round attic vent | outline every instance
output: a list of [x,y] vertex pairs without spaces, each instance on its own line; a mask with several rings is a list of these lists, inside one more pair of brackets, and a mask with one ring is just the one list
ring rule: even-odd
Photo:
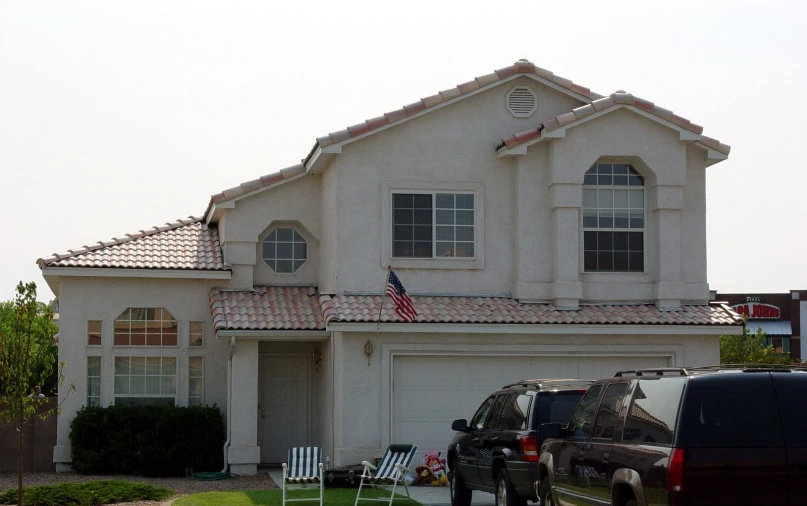
[[506,98],[506,103],[508,111],[515,117],[520,118],[526,118],[532,115],[537,110],[537,98],[533,91],[527,87],[523,86],[516,86],[507,93]]

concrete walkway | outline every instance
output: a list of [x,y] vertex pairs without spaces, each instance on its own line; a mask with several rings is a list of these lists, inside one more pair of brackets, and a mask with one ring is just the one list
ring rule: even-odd
[[[410,496],[416,501],[426,506],[450,506],[450,493],[448,487],[414,486],[409,487]],[[477,506],[495,506],[495,498],[493,494],[476,491],[474,491],[472,497],[472,505]],[[278,469],[271,469],[268,472],[273,481],[280,486],[282,479],[282,471]],[[405,494],[405,490],[401,490],[401,494]]]

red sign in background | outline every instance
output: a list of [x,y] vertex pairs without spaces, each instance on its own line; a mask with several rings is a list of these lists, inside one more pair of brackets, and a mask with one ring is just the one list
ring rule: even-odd
[[736,312],[744,315],[749,319],[780,319],[781,315],[781,312],[779,307],[768,304],[756,302],[747,302],[731,306]]

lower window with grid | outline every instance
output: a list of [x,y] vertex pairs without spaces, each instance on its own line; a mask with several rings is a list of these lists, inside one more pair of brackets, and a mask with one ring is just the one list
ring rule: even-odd
[[114,392],[116,405],[155,405],[172,406],[176,405],[177,363],[177,357],[120,357],[115,357],[115,373]]

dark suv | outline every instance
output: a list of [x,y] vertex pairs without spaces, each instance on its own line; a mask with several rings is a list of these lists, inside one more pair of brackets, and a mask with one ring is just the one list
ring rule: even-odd
[[622,371],[612,378],[594,383],[580,402],[565,429],[559,424],[545,424],[538,430],[541,437],[553,438],[542,445],[535,488],[545,504],[637,506],[654,505],[685,506],[741,506],[745,505],[788,506],[807,505],[807,368],[783,366],[716,366],[699,368]]
[[522,506],[528,499],[536,501],[534,485],[537,478],[538,449],[542,441],[537,436],[537,429],[542,423],[557,422],[566,424],[578,402],[582,398],[592,381],[582,380],[535,379],[522,381],[504,387],[487,398],[476,412],[469,423],[464,419],[454,420],[452,430],[458,431],[448,447],[447,458],[452,506],[469,506],[473,489],[496,494],[499,506]]

